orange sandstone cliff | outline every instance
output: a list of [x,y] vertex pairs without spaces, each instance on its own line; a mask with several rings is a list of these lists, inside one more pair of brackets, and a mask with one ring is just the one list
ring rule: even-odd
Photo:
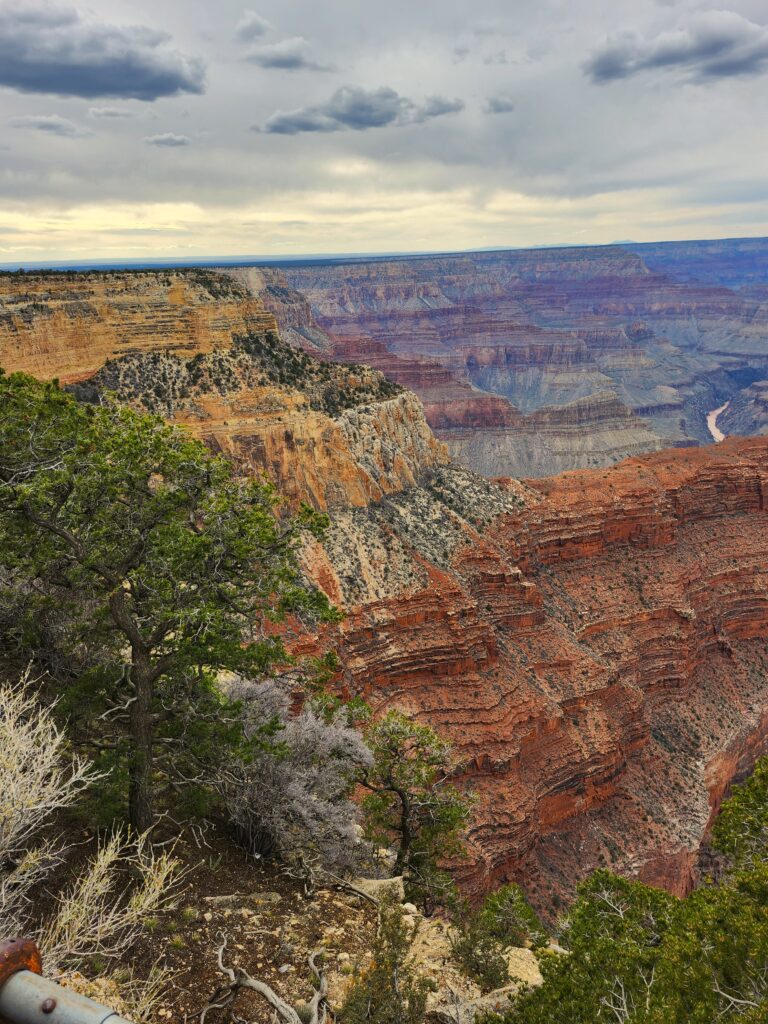
[[[279,341],[271,314],[235,280],[197,272],[136,275],[44,276],[0,276],[0,366],[70,379],[84,399],[105,388],[189,426],[213,447],[231,455],[251,472],[267,472],[293,501],[307,500],[331,513],[327,542],[307,548],[307,569],[348,615],[332,635],[294,637],[300,650],[336,643],[344,666],[338,685],[367,697],[378,708],[401,706],[447,735],[456,747],[456,777],[477,793],[471,857],[458,871],[470,892],[513,877],[543,906],[568,894],[586,871],[603,864],[684,893],[696,878],[699,847],[726,788],[768,745],[768,437],[732,440],[714,448],[669,450],[627,460],[610,469],[576,471],[545,479],[488,481],[452,463],[427,426],[417,398],[366,367],[321,363]],[[72,296],[90,289],[89,312],[75,315]],[[189,325],[216,324],[201,340]],[[79,316],[77,333],[53,329]]]
[[228,344],[233,334],[277,329],[275,319],[258,300],[232,287],[227,279],[200,269],[182,272],[18,273],[0,275],[0,365],[44,378],[58,377],[64,382],[86,378],[98,370],[108,358],[160,349],[191,354],[210,351],[222,344]]

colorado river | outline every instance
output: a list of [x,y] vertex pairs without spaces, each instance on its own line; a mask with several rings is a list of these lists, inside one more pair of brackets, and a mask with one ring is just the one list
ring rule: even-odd
[[720,443],[724,440],[726,435],[718,428],[717,421],[720,415],[728,409],[730,401],[718,408],[709,412],[707,416],[707,425],[710,432],[716,443]]

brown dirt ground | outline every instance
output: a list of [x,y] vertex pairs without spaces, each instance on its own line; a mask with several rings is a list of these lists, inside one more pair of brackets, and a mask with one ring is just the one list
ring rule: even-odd
[[[152,920],[131,952],[110,973],[131,972],[135,978],[146,978],[155,964],[169,972],[171,980],[152,1013],[151,1024],[194,1024],[219,987],[227,981],[217,966],[217,950],[226,937],[225,965],[241,967],[253,977],[267,983],[289,1003],[309,999],[313,991],[307,957],[313,950],[324,950],[322,962],[328,976],[331,999],[336,1005],[349,981],[355,961],[365,958],[375,932],[375,908],[369,903],[343,890],[321,889],[307,895],[303,883],[291,878],[274,866],[250,856],[219,828],[212,825],[200,843],[188,832],[176,841],[175,852],[184,867],[177,908]],[[264,999],[255,993],[242,991],[231,1010],[208,1012],[205,1024],[229,1024],[237,1019],[252,1024],[270,1024],[273,1018]],[[86,976],[100,973],[86,970],[69,981],[70,986],[124,1013],[119,997],[120,985],[105,977],[89,983]],[[86,858],[92,843],[80,841],[75,857],[69,860],[68,870]],[[43,916],[50,908],[42,898],[40,909]]]

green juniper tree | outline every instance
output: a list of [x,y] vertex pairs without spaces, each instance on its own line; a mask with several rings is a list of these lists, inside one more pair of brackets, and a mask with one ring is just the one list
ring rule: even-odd
[[55,383],[43,383],[22,374],[0,373],[0,604],[13,607],[12,621],[5,617],[5,635],[48,665],[58,685],[68,693],[77,733],[113,762],[116,778],[126,775],[130,824],[142,832],[154,822],[157,782],[189,782],[199,764],[223,743],[236,742],[238,724],[214,683],[222,669],[257,678],[287,659],[284,647],[271,625],[290,610],[300,616],[333,617],[325,597],[304,584],[298,563],[301,531],[321,532],[325,521],[307,509],[292,518],[276,518],[276,495],[268,483],[236,479],[231,466],[182,429],[111,403],[97,406],[78,403]]
[[452,942],[452,955],[468,976],[472,978],[485,990],[498,989],[509,982],[509,962],[507,952],[510,947],[521,947],[527,943],[537,950],[548,945],[548,936],[518,885],[508,884],[487,896],[480,907],[474,912],[469,904],[459,905],[454,915],[455,930]]
[[762,758],[756,765],[753,773],[746,782],[735,787],[732,794],[725,802],[713,828],[713,844],[737,866],[744,867],[761,862],[768,863],[768,758]]
[[477,914],[473,914],[469,906],[462,906],[456,917],[456,929],[451,938],[451,954],[466,975],[476,982],[484,992],[500,988],[509,982],[508,964],[503,943],[485,926],[486,922]]
[[362,774],[362,786],[368,791],[363,803],[369,837],[375,841],[387,843],[394,841],[396,852],[395,873],[404,875],[407,893],[429,910],[437,903],[444,903],[453,896],[450,878],[439,869],[439,862],[462,853],[464,832],[469,816],[470,800],[449,782],[451,747],[429,727],[419,725],[400,712],[391,711],[370,726],[366,733],[366,740],[373,754],[373,766]]
[[521,947],[528,943],[535,949],[540,949],[548,945],[548,935],[535,912],[528,903],[520,886],[511,882],[488,895],[477,915],[483,928],[505,946]]

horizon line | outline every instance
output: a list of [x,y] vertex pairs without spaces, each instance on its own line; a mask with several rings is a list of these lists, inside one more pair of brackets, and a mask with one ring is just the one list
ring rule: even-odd
[[511,252],[526,252],[579,249],[637,248],[663,245],[704,244],[730,242],[754,242],[768,240],[768,235],[728,236],[712,238],[665,239],[643,242],[631,240],[619,240],[606,243],[547,243],[539,245],[473,247],[464,249],[406,250],[363,252],[312,253],[289,255],[231,255],[191,257],[175,259],[170,256],[147,257],[134,259],[125,257],[86,259],[28,260],[0,262],[0,272],[10,273],[29,270],[69,270],[76,271],[122,269],[153,269],[237,267],[278,265],[289,263],[318,262],[333,263],[398,259],[409,259]]

